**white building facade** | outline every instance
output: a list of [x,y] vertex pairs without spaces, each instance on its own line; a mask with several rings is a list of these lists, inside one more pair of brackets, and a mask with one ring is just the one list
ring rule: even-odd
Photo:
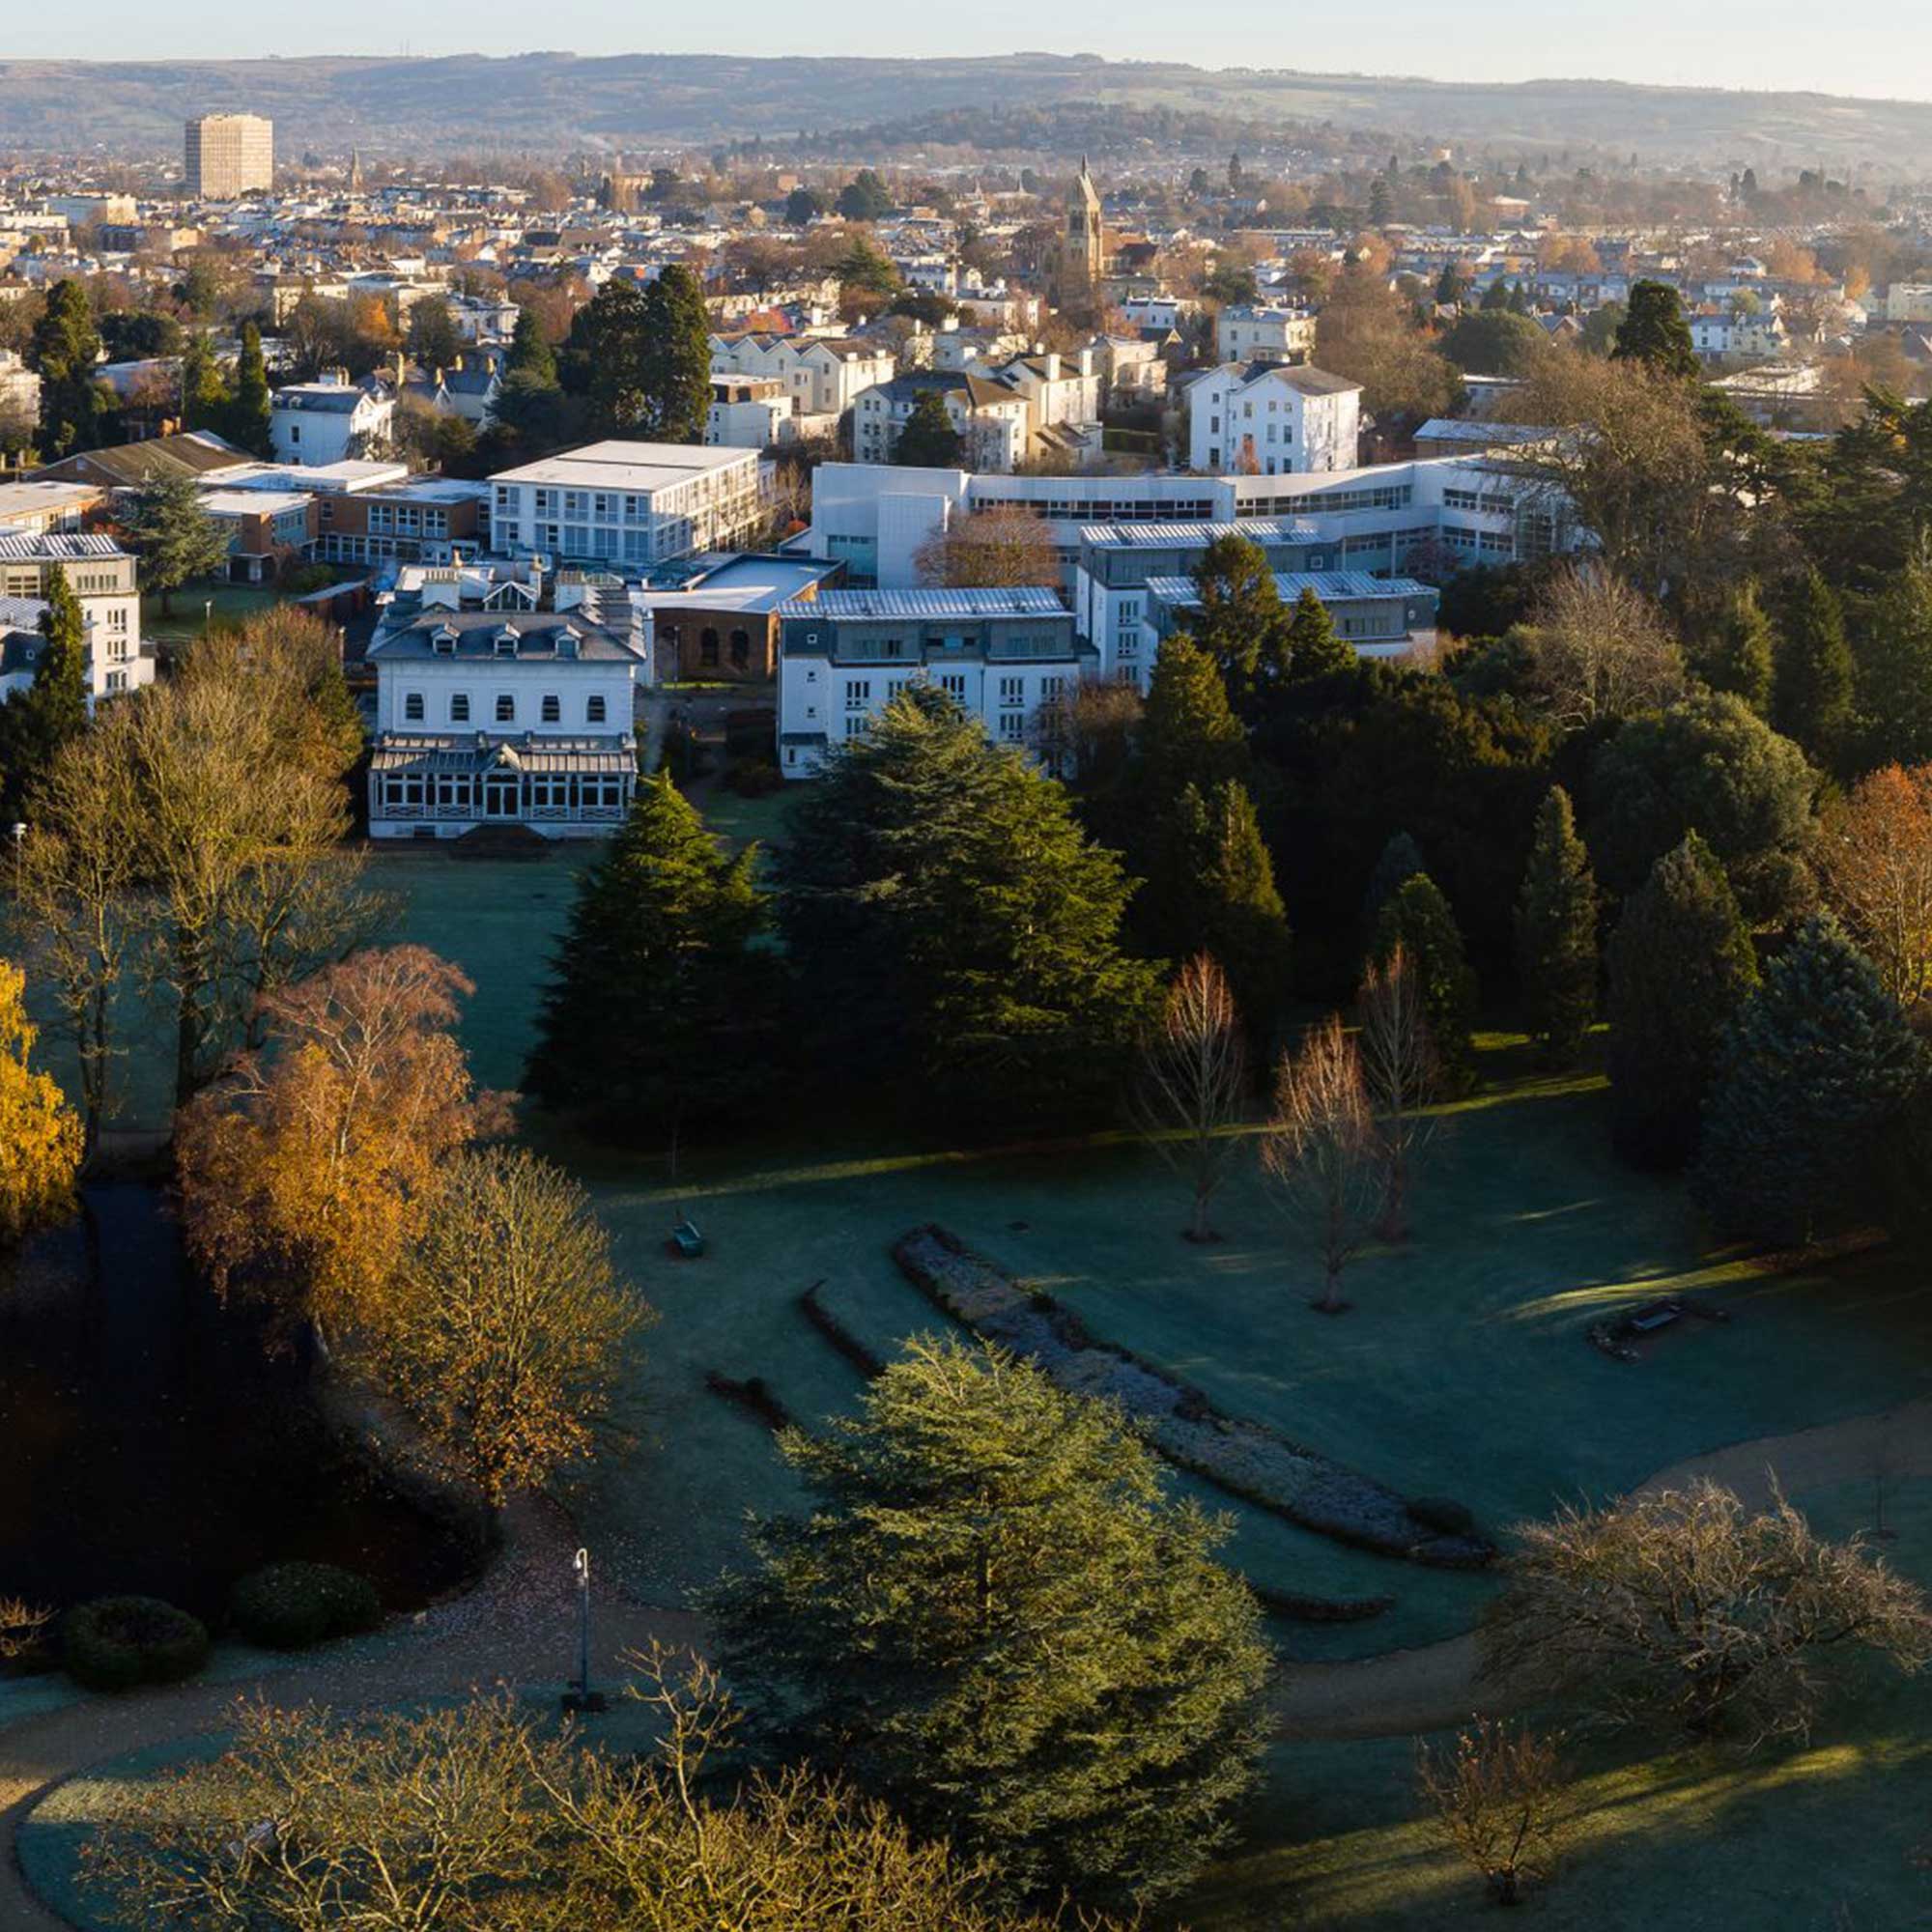
[[39,656],[37,631],[53,569],[61,568],[81,608],[90,702],[137,689],[154,681],[155,660],[140,637],[141,611],[136,559],[106,535],[12,533],[0,528],[0,621],[12,635],[5,672],[0,672],[0,700],[30,684]]
[[781,605],[779,757],[784,778],[803,781],[821,771],[830,748],[864,734],[882,706],[915,680],[931,684],[980,721],[994,741],[1052,757],[1048,721],[1056,703],[1095,671],[1095,654],[1074,637],[1071,614],[1052,591],[1040,587],[895,592],[824,590],[813,599]]
[[1211,473],[1230,470],[1269,476],[1354,469],[1358,460],[1361,384],[1314,368],[1255,362],[1224,365],[1205,372],[1188,386],[1190,468]]
[[270,435],[275,460],[313,468],[364,457],[387,440],[393,421],[394,398],[380,390],[335,379],[290,385],[275,391],[271,399]]

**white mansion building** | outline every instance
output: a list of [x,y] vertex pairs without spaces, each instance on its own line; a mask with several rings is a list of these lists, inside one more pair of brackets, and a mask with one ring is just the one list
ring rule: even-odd
[[450,838],[486,826],[521,826],[546,838],[604,836],[615,830],[627,816],[635,786],[634,686],[646,655],[641,621],[619,580],[567,571],[549,582],[540,566],[516,570],[432,568],[407,571],[368,650],[378,677],[377,726],[369,778],[370,835],[379,838]]

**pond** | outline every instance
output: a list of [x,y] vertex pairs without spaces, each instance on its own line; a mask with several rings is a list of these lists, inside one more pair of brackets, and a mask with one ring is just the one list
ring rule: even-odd
[[218,1621],[236,1578],[264,1562],[294,1558],[333,1561],[370,1577],[389,1610],[413,1610],[470,1577],[479,1563],[476,1540],[437,1520],[334,1448],[321,1421],[302,1363],[264,1350],[256,1322],[217,1299],[192,1276],[160,1190],[139,1182],[89,1186],[80,1219],[0,1262],[0,1593],[60,1606],[103,1594],[149,1593]]

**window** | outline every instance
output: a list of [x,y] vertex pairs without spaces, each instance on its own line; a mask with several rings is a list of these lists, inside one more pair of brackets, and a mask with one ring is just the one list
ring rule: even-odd
[[404,705],[404,714],[406,722],[419,723],[423,721],[425,716],[425,703],[424,695],[419,692],[410,692],[405,695]]
[[941,675],[940,684],[944,693],[951,697],[963,703],[966,694],[966,675],[962,672],[946,672]]
[[1024,682],[1022,678],[1015,676],[1003,676],[1000,680],[1000,701],[1004,704],[1016,704],[1023,701]]
[[470,709],[469,694],[457,693],[451,696],[449,703],[449,716],[452,723],[469,723],[470,718]]
[[290,439],[292,445],[300,443],[300,427],[299,423],[290,424]]
[[495,721],[499,724],[514,723],[516,714],[515,699],[513,695],[506,693],[497,695],[495,703]]
[[720,662],[720,639],[716,628],[705,627],[700,634],[700,663],[702,667],[716,668]]
[[1023,712],[1002,713],[1000,721],[999,735],[1002,742],[1014,743],[1024,741],[1025,716]]
[[607,723],[607,699],[602,694],[589,696],[586,702],[586,722],[597,724]]
[[844,736],[849,739],[863,735],[867,725],[867,717],[862,712],[852,715],[848,715],[844,722]]
[[547,694],[541,697],[540,722],[553,724],[560,723],[560,697],[554,694]]
[[846,710],[851,711],[863,711],[868,707],[870,699],[870,685],[868,680],[854,680],[847,685],[845,695]]
[[750,639],[747,630],[738,627],[731,632],[729,643],[730,662],[733,668],[741,671],[750,668]]

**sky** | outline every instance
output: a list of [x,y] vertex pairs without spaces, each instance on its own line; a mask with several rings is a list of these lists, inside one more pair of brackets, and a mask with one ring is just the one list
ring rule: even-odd
[[1384,0],[1365,8],[1284,6],[1281,0],[1222,0],[1208,10],[1162,0],[1108,0],[1104,8],[1039,7],[1037,0],[977,0],[965,9],[931,7],[903,12],[869,0],[738,0],[724,27],[702,9],[649,8],[613,0],[423,0],[399,8],[390,0],[339,0],[316,10],[240,7],[231,0],[94,0],[59,10],[10,0],[0,11],[0,59],[48,57],[172,60],[308,53],[516,53],[535,44],[585,54],[673,52],[910,55],[1023,49],[1257,67],[1494,81],[1558,76],[1932,99],[1932,6],[1913,0]]

